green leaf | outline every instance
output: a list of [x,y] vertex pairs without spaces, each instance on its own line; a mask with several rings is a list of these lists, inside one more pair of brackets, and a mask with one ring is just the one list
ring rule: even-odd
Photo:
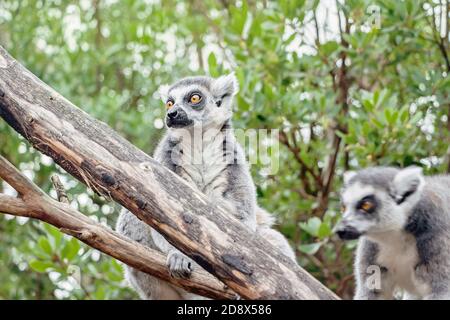
[[29,262],[29,266],[35,271],[40,272],[45,272],[47,269],[52,267],[53,265],[53,263],[47,261],[33,260]]
[[317,242],[319,243],[315,243],[299,245],[298,249],[302,252],[309,255],[314,255],[320,248],[322,244],[321,242]]
[[50,241],[52,242],[52,247],[58,248],[60,244],[63,237],[63,235],[59,230],[59,229],[49,224],[46,224],[45,222],[44,227],[47,232],[48,232],[51,237]]
[[322,224],[321,220],[317,217],[312,217],[314,218],[310,218],[307,223],[300,223],[300,227],[304,230],[311,235],[316,236],[318,236],[318,232],[321,224]]
[[124,280],[123,279],[123,274],[121,273],[112,272],[108,272],[107,275],[109,280],[112,281],[116,282]]
[[326,223],[325,222],[321,224],[318,231],[318,236],[321,240],[322,239],[331,235],[332,233],[330,226]]
[[215,54],[212,52],[211,52],[208,57],[208,68],[209,72],[212,77],[216,77],[219,76],[217,68],[217,60]]
[[374,110],[374,106],[371,100],[367,99],[363,99],[362,102],[363,107],[364,107],[367,112],[372,112]]
[[49,241],[46,237],[42,236],[40,236],[38,241],[38,245],[43,251],[49,255],[52,255],[53,251],[52,247]]
[[319,47],[321,48],[319,48],[322,53],[327,56],[331,55],[333,52],[337,50],[339,46],[337,42],[335,41],[329,41]]
[[76,256],[80,248],[80,245],[78,240],[74,238],[71,239],[66,243],[61,253],[62,258],[65,258],[69,260],[70,261]]
[[392,111],[388,108],[387,107],[384,111],[385,118],[387,123],[390,125],[394,124],[393,123],[393,116]]
[[377,119],[375,118],[371,119],[371,120],[377,127],[382,129],[383,127],[384,129],[384,124]]

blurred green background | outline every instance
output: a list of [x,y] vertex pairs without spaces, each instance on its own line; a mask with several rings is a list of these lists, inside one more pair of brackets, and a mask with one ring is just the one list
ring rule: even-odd
[[[0,0],[0,44],[36,75],[89,114],[107,123],[140,148],[151,154],[162,133],[163,106],[155,93],[159,86],[189,75],[220,75],[235,69],[241,88],[236,103],[235,128],[271,128],[280,130],[280,170],[275,174],[267,174],[259,164],[251,166],[260,204],[278,216],[279,228],[288,238],[297,253],[298,263],[344,299],[353,295],[352,259],[355,243],[343,243],[330,233],[339,218],[339,191],[343,171],[374,165],[421,165],[428,174],[449,172],[450,97],[449,1],[344,0],[302,1],[187,1],[129,0],[35,1]],[[124,284],[121,264],[40,222],[0,214],[0,299],[136,299],[137,295]],[[0,119],[0,152],[54,197],[49,175],[59,172],[72,198],[72,205],[87,215],[111,226],[116,222],[119,206],[96,196],[83,185],[67,175],[48,158],[34,150]],[[11,193],[11,188],[0,182],[0,192]]]

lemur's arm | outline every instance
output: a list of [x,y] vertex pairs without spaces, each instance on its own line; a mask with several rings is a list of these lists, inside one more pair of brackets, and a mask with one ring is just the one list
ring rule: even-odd
[[237,219],[241,221],[252,230],[256,231],[256,193],[252,178],[251,178],[248,166],[246,163],[245,156],[241,147],[236,141],[234,148],[235,152],[234,154],[234,162],[228,165],[226,172],[227,178],[227,186],[223,193],[223,199],[226,205],[229,206],[230,213],[234,215]]
[[[169,135],[167,133],[162,139],[155,150],[154,155],[154,159],[170,170],[175,172],[175,165],[172,158],[172,153],[174,144]],[[168,254],[169,252],[177,249],[170,244],[164,237],[154,230],[152,228],[152,237],[156,245],[161,252]]]
[[249,227],[252,231],[256,231],[256,224],[255,209],[256,205],[252,194],[254,194],[253,186],[249,186],[244,179],[231,169],[230,174],[234,177],[230,179],[230,183],[229,187],[225,192],[223,196],[223,200],[227,210],[243,223]]
[[[415,238],[416,240],[419,257],[421,258],[422,262],[415,270],[417,278],[428,284],[431,292],[423,298],[425,299],[430,300],[450,300],[450,253],[448,250],[444,250],[441,248],[447,248],[449,241],[447,232],[448,228],[447,226],[441,229],[446,231],[434,232],[431,236],[428,232]],[[438,215],[440,212],[436,212]]]
[[[154,244],[159,250],[167,255],[167,265],[172,276],[180,278],[184,278],[189,277],[194,264],[192,260],[168,242],[163,236],[153,229],[151,229],[151,233]],[[172,154],[175,144],[167,134],[166,134],[159,144],[154,153],[155,160],[159,162],[170,170],[175,172],[175,165],[173,161]]]
[[363,238],[359,240],[356,256],[355,267],[356,289],[354,299],[357,300],[368,300],[389,299],[393,299],[393,283],[389,271],[385,268],[376,264],[376,257],[378,253],[378,245],[366,239]]
[[172,171],[175,171],[175,165],[172,158],[172,154],[173,148],[175,144],[171,139],[168,134],[166,134],[159,143],[156,149],[155,149],[153,157],[157,161],[167,168]]

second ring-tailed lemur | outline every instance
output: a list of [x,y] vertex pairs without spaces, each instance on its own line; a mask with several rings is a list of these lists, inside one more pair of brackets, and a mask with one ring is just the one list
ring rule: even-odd
[[411,167],[400,169],[389,167],[376,167],[344,174],[344,188],[342,194],[343,218],[337,227],[337,234],[343,239],[359,239],[355,264],[356,290],[355,299],[394,299],[398,290],[402,290],[404,299],[450,299],[450,176],[423,177],[421,168]]
[[[205,77],[193,77],[182,79],[171,86],[162,88],[160,94],[167,108],[166,123],[168,130],[155,151],[154,158],[168,168],[188,181],[214,201],[218,202],[251,230],[260,234],[267,240],[280,249],[287,256],[295,261],[295,255],[284,236],[272,228],[274,220],[270,214],[257,206],[255,187],[242,149],[235,139],[231,126],[233,96],[238,92],[238,83],[233,73],[216,79]],[[201,267],[166,241],[164,237],[124,209],[120,215],[117,226],[119,232],[137,241],[166,253],[168,269],[173,277],[188,277],[193,269]],[[180,299],[201,298],[132,268],[126,267],[126,277],[129,282],[138,292],[143,299]]]

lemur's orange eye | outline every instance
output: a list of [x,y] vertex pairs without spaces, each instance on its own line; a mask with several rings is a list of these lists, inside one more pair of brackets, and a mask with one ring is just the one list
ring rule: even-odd
[[174,105],[174,102],[172,100],[168,100],[166,103],[166,108],[169,109]]
[[190,103],[196,104],[196,103],[200,102],[202,98],[201,97],[199,94],[193,94],[190,98]]
[[368,201],[364,201],[361,205],[361,209],[366,212],[368,212],[373,209],[374,205],[372,202]]

